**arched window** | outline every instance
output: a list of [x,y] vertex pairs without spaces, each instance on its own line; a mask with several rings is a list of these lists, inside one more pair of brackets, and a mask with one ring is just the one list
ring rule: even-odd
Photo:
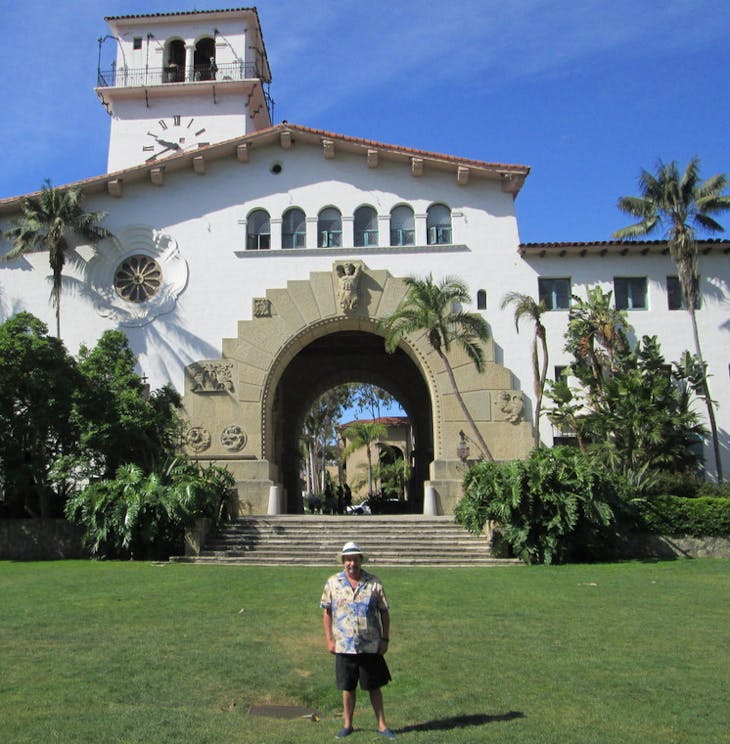
[[269,214],[265,210],[257,209],[250,213],[247,220],[247,242],[246,246],[247,250],[264,250],[270,248],[270,221]]
[[194,69],[193,78],[195,81],[215,79],[217,68],[215,60],[215,42],[213,38],[206,37],[199,40],[195,45],[194,58]]
[[452,240],[451,215],[450,209],[446,206],[442,204],[434,204],[427,210],[427,241],[429,245],[451,244]]
[[486,290],[480,288],[477,292],[477,310],[487,310],[487,295]]
[[184,82],[185,78],[186,60],[186,52],[184,40],[179,39],[174,39],[167,42],[164,56],[165,62],[163,81],[168,83],[177,82]]
[[358,247],[378,245],[378,222],[377,213],[374,208],[367,206],[362,206],[355,211],[354,216],[354,245]]
[[300,208],[290,208],[284,213],[282,221],[282,248],[286,249],[306,247],[306,221],[305,214]]
[[342,221],[340,211],[332,206],[324,209],[319,213],[318,220],[318,247],[338,247],[342,245]]
[[390,244],[393,246],[399,246],[414,245],[415,241],[415,228],[414,213],[411,207],[405,205],[395,206],[391,212],[390,227]]

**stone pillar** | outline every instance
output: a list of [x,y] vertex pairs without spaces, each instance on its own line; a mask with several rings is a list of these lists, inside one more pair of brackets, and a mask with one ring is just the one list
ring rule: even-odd
[[270,515],[276,515],[281,514],[280,489],[278,485],[271,485],[269,491],[269,498],[267,514]]
[[424,491],[424,499],[423,514],[426,516],[437,516],[438,512],[436,490],[433,486],[426,485]]

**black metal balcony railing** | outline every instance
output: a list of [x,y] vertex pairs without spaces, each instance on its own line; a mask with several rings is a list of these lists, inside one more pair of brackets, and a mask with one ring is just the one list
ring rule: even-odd
[[216,81],[238,81],[263,78],[255,62],[234,62],[232,63],[222,63],[212,70],[209,64],[191,66],[186,68],[178,67],[173,65],[160,68],[114,68],[104,71],[98,69],[98,87],[139,87],[172,83]]

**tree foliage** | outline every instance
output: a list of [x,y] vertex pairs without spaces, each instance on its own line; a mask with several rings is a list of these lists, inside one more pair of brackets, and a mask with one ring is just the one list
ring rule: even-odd
[[26,197],[22,203],[20,216],[5,234],[12,246],[4,259],[11,260],[23,254],[43,250],[49,251],[49,262],[52,273],[51,301],[56,309],[57,335],[60,339],[60,308],[63,270],[67,260],[67,255],[74,245],[76,239],[80,238],[94,244],[107,237],[111,237],[111,233],[100,224],[107,214],[100,212],[88,212],[83,209],[83,193],[79,188],[55,189],[47,179],[38,195]]
[[456,398],[472,430],[483,457],[492,460],[492,456],[459,390],[448,354],[453,345],[463,350],[479,372],[483,372],[485,368],[484,344],[490,337],[488,325],[481,315],[464,311],[462,306],[472,301],[466,284],[459,279],[448,276],[436,283],[430,273],[424,278],[409,277],[405,279],[406,293],[394,312],[379,324],[384,334],[386,351],[392,354],[406,335],[425,333],[429,343],[442,361]]
[[[663,230],[672,257],[676,266],[685,304],[691,320],[696,355],[703,370],[704,363],[696,315],[700,294],[700,275],[696,237],[697,231],[713,234],[725,230],[714,216],[730,209],[730,195],[722,194],[729,182],[724,174],[718,174],[705,180],[700,179],[700,160],[696,157],[691,159],[681,175],[676,162],[664,163],[659,160],[654,173],[642,169],[639,178],[640,197],[625,196],[618,199],[619,209],[640,220],[615,232],[614,237],[621,239],[635,239]],[[719,439],[715,418],[714,405],[705,378],[702,395],[706,405],[712,438],[718,480],[723,481]]]
[[226,470],[214,465],[203,467],[179,455],[163,467],[148,473],[137,464],[120,465],[114,478],[96,481],[69,499],[65,508],[67,519],[83,527],[85,544],[93,557],[103,558],[165,559],[182,548],[185,528],[193,525],[198,518],[207,517],[219,522],[224,513],[229,492],[234,484],[234,477]]
[[477,463],[466,472],[463,487],[464,495],[455,510],[456,520],[475,533],[481,533],[488,520],[499,522],[499,532],[514,554],[527,563],[557,563],[601,557],[620,506],[620,499],[615,481],[596,459],[569,447],[535,450],[527,460],[504,463]]
[[2,513],[16,517],[55,517],[61,508],[62,495],[55,490],[52,480],[52,468],[57,459],[74,454],[79,434],[78,425],[73,414],[74,396],[82,381],[76,361],[67,353],[60,339],[49,336],[47,326],[29,313],[21,312],[0,325],[0,455],[0,481],[3,485]]
[[641,490],[651,486],[652,475],[664,470],[672,472],[692,472],[699,464],[693,447],[705,433],[692,406],[697,372],[689,357],[671,367],[664,360],[656,337],[644,336],[633,349],[627,338],[630,330],[623,313],[610,308],[610,294],[595,288],[585,301],[575,298],[570,312],[565,348],[574,356],[567,373],[577,381],[577,385],[571,384],[566,376],[558,380],[550,387],[548,394],[554,405],[548,412],[549,419],[561,429],[575,431],[580,449],[589,450],[605,465]]
[[346,458],[354,452],[364,447],[366,451],[367,461],[367,474],[368,494],[374,494],[374,486],[372,452],[372,445],[380,440],[387,438],[388,430],[385,425],[377,421],[355,421],[343,431],[343,435],[349,442],[342,456]]

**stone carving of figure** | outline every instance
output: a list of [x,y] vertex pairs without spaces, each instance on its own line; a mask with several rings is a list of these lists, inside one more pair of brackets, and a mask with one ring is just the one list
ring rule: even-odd
[[234,392],[233,375],[233,364],[228,362],[209,361],[211,362],[198,362],[188,367],[193,378],[193,382],[192,391],[197,393],[204,392]]
[[521,421],[524,407],[524,401],[522,393],[518,391],[500,391],[498,398],[498,406],[501,413],[505,415],[506,420],[512,423],[518,423]]
[[351,263],[341,264],[337,265],[336,270],[339,284],[338,295],[338,300],[341,310],[345,313],[351,312],[356,309],[358,302],[358,289],[361,266]]

